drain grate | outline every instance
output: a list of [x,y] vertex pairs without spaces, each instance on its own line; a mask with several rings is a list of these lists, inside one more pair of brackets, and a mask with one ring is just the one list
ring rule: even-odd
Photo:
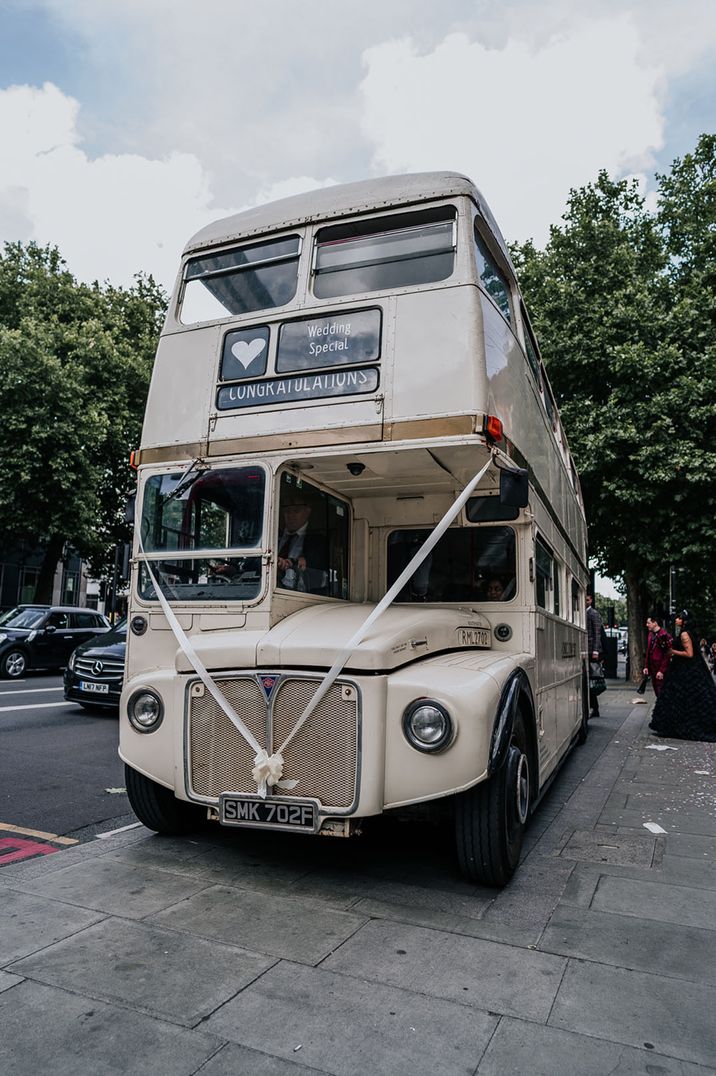
[[561,857],[581,862],[602,863],[651,869],[660,864],[663,841],[654,836],[628,835],[621,833],[612,834],[594,831],[574,831],[564,845],[559,853]]

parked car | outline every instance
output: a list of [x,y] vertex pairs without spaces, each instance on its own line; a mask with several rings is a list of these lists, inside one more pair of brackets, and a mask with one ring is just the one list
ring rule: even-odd
[[0,677],[17,679],[22,677],[28,669],[46,668],[59,670],[65,666],[75,648],[99,633],[110,629],[109,621],[102,614],[90,609],[65,606],[22,605],[4,614],[0,623]]
[[109,632],[95,637],[79,646],[71,656],[64,674],[64,696],[69,701],[76,702],[89,711],[113,709],[118,710],[123,681],[126,646],[127,622],[126,618],[117,623]]

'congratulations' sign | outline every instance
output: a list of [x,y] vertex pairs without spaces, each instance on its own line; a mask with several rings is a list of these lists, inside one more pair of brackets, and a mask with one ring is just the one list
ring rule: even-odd
[[332,397],[371,393],[377,390],[379,382],[379,373],[376,367],[363,367],[289,377],[281,377],[220,387],[217,396],[217,409],[222,410],[267,406]]

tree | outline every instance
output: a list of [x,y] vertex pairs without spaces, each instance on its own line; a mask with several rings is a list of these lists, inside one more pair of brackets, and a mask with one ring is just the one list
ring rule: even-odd
[[121,507],[127,484],[127,455],[138,439],[156,340],[166,303],[162,292],[151,278],[138,277],[132,289],[78,283],[70,274],[56,249],[7,243],[0,264],[0,408],[3,415],[4,451],[0,460],[0,542],[5,546],[23,541],[45,549],[35,600],[51,601],[52,578],[66,542],[98,567],[105,563],[114,544],[126,536]]
[[562,226],[552,228],[544,252],[527,243],[512,251],[581,480],[588,522],[590,550],[602,574],[624,579],[627,594],[633,670],[640,667],[643,624],[650,605],[667,597],[670,563],[679,567],[684,599],[697,596],[713,604],[713,553],[716,536],[716,462],[713,425],[716,370],[713,360],[714,322],[704,319],[713,306],[713,234],[699,222],[704,211],[713,218],[713,140],[701,140],[697,161],[676,162],[670,177],[658,177],[664,196],[660,213],[649,213],[634,181],[613,181],[602,171],[595,182],[571,193]]

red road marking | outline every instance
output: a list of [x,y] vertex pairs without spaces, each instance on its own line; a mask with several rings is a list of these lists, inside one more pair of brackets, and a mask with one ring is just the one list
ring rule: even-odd
[[32,857],[36,855],[44,855],[51,854],[60,850],[38,842],[26,839],[6,837],[8,838],[0,838],[0,866],[12,862]]

